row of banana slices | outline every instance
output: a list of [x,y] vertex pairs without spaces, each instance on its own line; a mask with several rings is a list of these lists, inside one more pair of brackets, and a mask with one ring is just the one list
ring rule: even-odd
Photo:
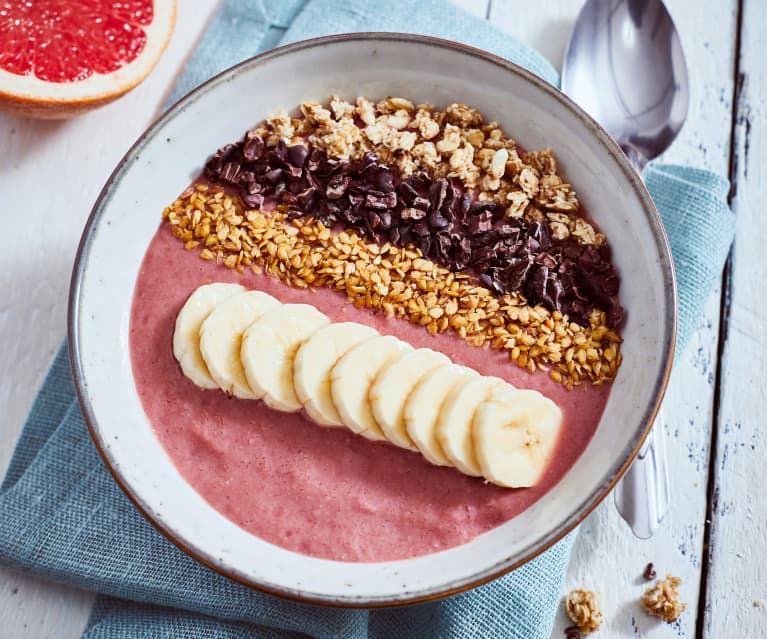
[[497,377],[482,376],[470,368],[454,364],[446,355],[427,348],[416,349],[392,336],[382,336],[373,328],[353,322],[331,323],[328,317],[308,304],[282,304],[272,296],[234,284],[216,283],[201,286],[190,296],[177,317],[173,341],[174,354],[184,374],[199,387],[222,390],[242,399],[260,399],[279,411],[304,411],[317,423],[324,426],[344,426],[369,439],[386,441],[422,454],[431,464],[451,466],[468,475],[482,477],[504,487],[522,487],[535,485],[553,451],[561,424],[561,413],[557,405],[536,391],[517,389]]

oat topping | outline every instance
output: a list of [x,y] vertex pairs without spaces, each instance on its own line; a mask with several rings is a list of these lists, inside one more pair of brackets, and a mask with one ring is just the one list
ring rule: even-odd
[[681,578],[671,575],[667,575],[663,580],[658,580],[653,587],[646,590],[642,596],[641,600],[641,604],[644,610],[649,614],[659,618],[668,623],[675,622],[687,608],[687,604],[679,602],[679,594],[678,589],[681,584]]
[[600,246],[605,237],[578,215],[578,202],[573,188],[558,176],[556,159],[550,150],[523,152],[512,139],[507,138],[496,122],[486,122],[478,111],[462,104],[451,104],[442,112],[427,104],[416,105],[403,97],[389,97],[376,103],[359,96],[354,104],[332,95],[327,109],[318,103],[306,102],[299,107],[304,118],[290,118],[281,110],[253,131],[274,146],[280,138],[293,145],[307,140],[327,152],[330,157],[341,159],[359,159],[367,151],[374,151],[381,160],[395,164],[406,177],[421,170],[428,170],[438,177],[458,178],[465,189],[479,189],[479,199],[494,201],[506,208],[509,217],[519,217],[539,209],[544,216],[550,212],[564,214],[568,219],[549,220],[552,234],[563,235],[565,226],[580,244]]
[[587,326],[576,324],[558,311],[550,311],[541,305],[530,306],[519,294],[494,295],[487,287],[477,285],[470,274],[453,272],[425,258],[419,248],[399,247],[389,242],[382,245],[367,241],[353,231],[334,233],[319,221],[311,218],[289,220],[285,206],[272,213],[246,207],[239,197],[227,195],[223,190],[202,184],[189,188],[163,213],[176,237],[190,250],[199,250],[201,259],[221,261],[229,269],[264,271],[295,287],[304,288],[325,286],[344,292],[351,303],[423,325],[431,333],[453,331],[468,343],[507,351],[512,362],[531,371],[541,368],[548,370],[551,377],[569,387],[586,380],[599,385],[614,378],[621,361],[619,336],[606,325],[606,313],[596,310],[592,312]]
[[590,633],[598,631],[603,621],[603,616],[598,603],[598,596],[595,592],[587,590],[577,589],[572,591],[567,595],[566,602],[566,611],[568,616],[576,625],[581,633]]

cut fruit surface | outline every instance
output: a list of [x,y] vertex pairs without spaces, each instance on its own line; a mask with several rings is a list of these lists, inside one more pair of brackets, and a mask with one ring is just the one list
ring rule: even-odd
[[175,22],[175,0],[129,0],[121,3],[108,0],[28,0],[24,2],[0,0],[0,109],[34,117],[56,118],[70,116],[110,101],[122,95],[142,81],[155,66],[167,45]]
[[472,424],[474,415],[478,407],[495,391],[513,388],[498,377],[481,376],[477,377],[467,377],[465,381],[455,385],[440,409],[436,430],[438,439],[447,458],[459,471],[472,476],[481,476],[482,472],[475,455],[472,433]]
[[333,401],[331,391],[330,373],[338,360],[353,347],[380,334],[374,329],[358,323],[350,322],[343,322],[329,325],[314,333],[299,349],[294,362],[294,387],[297,395],[308,415],[321,426],[344,426]]
[[478,373],[468,368],[454,364],[448,364],[435,370],[420,380],[408,397],[404,409],[404,417],[408,434],[424,457],[434,465],[449,466],[450,462],[446,456],[437,437],[436,428],[441,407],[455,386],[468,377],[478,377]]
[[443,354],[427,348],[422,348],[404,354],[381,370],[370,389],[369,396],[375,418],[388,440],[400,447],[417,450],[417,448],[408,434],[404,417],[404,409],[407,398],[421,379],[436,368],[450,363],[450,359]]
[[272,408],[287,412],[300,410],[302,405],[294,390],[294,360],[299,347],[317,331],[330,323],[328,317],[309,304],[283,304],[269,311],[248,327],[244,334],[241,349],[241,358],[248,383],[253,392],[260,397]]
[[207,389],[217,389],[218,385],[211,376],[200,352],[200,331],[202,324],[218,304],[236,294],[246,292],[242,285],[223,283],[214,283],[199,287],[189,297],[177,317],[173,338],[173,348],[174,354],[184,374],[197,386]]
[[501,486],[515,488],[532,486],[537,483],[553,453],[561,427],[562,413],[554,402],[535,391],[504,388],[494,392],[478,408],[473,418],[472,431],[476,456],[484,477],[488,480]]
[[241,359],[241,350],[243,334],[247,328],[269,310],[280,304],[274,297],[260,291],[248,291],[233,296],[218,304],[202,324],[200,331],[200,351],[212,378],[221,389],[242,399],[260,399],[261,396],[253,392],[248,383]]
[[365,341],[351,349],[339,359],[330,374],[332,398],[344,425],[356,433],[373,440],[387,440],[375,418],[369,398],[369,390],[372,383],[382,368],[400,356],[403,351],[412,350],[411,346],[392,336],[381,336]]

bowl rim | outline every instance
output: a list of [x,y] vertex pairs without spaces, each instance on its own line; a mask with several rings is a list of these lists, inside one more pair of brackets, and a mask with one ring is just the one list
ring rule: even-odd
[[[67,324],[69,358],[76,394],[88,431],[107,470],[134,506],[155,529],[181,550],[212,570],[240,584],[256,590],[298,602],[334,607],[369,608],[393,607],[436,600],[474,588],[505,575],[534,559],[561,540],[585,519],[607,496],[629,468],[652,428],[668,384],[675,353],[678,312],[676,277],[668,238],[656,207],[641,177],[615,141],[592,117],[561,91],[540,77],[510,60],[478,48],[447,39],[423,35],[392,32],[354,32],[311,38],[280,46],[248,58],[216,74],[178,99],[150,123],[120,160],[100,191],[85,224],[74,261],[69,292]],[[367,601],[351,600],[344,596],[316,597],[265,585],[219,565],[201,549],[193,548],[175,536],[169,524],[154,518],[140,495],[133,491],[102,438],[99,426],[85,390],[82,356],[78,332],[81,287],[94,230],[104,210],[109,194],[121,178],[139,149],[167,122],[224,78],[236,74],[255,62],[261,63],[302,50],[351,41],[379,41],[421,44],[469,55],[500,67],[519,76],[558,101],[580,119],[599,140],[630,182],[639,199],[660,251],[660,263],[667,285],[664,290],[667,312],[663,318],[664,330],[668,337],[663,345],[664,362],[653,387],[654,400],[648,406],[630,443],[620,454],[601,483],[577,510],[515,560],[508,559],[484,574],[469,576],[460,583]]]

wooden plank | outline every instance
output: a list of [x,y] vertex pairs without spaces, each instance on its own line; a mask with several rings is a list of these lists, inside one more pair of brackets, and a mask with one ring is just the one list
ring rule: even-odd
[[[3,299],[0,303],[0,351],[13,366],[0,368],[0,405],[4,419],[0,431],[0,477],[4,475],[23,422],[56,350],[64,337],[70,272],[81,230],[97,194],[121,156],[153,118],[184,59],[201,32],[218,0],[189,0],[179,3],[176,28],[171,43],[156,69],[141,86],[111,105],[68,121],[36,121],[0,114],[0,191],[3,195],[3,211],[16,212],[15,234],[24,241],[5,243],[0,280]],[[2,637],[79,637],[87,619],[94,595],[39,581],[0,566],[0,616]],[[45,188],[41,188],[41,175],[45,178]],[[93,134],[108,130],[108,135]]]
[[763,361],[767,339],[767,299],[761,292],[767,277],[767,263],[764,259],[764,194],[767,189],[767,168],[760,152],[767,143],[767,68],[764,63],[762,30],[767,21],[767,4],[743,1],[739,69],[741,82],[736,105],[733,158],[734,207],[737,217],[737,234],[732,254],[727,329],[723,344],[717,445],[715,455],[709,551],[710,568],[708,578],[702,636],[711,639],[731,636],[762,637],[767,626],[767,565],[764,561],[764,548],[767,541],[767,496],[761,486],[764,478],[764,458],[767,436],[764,426],[764,407],[767,402],[767,383]]
[[[582,586],[603,592],[606,622],[600,635],[609,638],[641,635],[651,637],[694,637],[706,501],[706,492],[718,322],[718,295],[715,291],[701,320],[701,327],[677,365],[667,394],[665,406],[672,487],[672,510],[653,540],[637,541],[615,510],[610,496],[581,527],[566,583],[566,590]],[[728,0],[706,3],[690,3],[683,0],[667,0],[667,5],[679,29],[690,70],[692,95],[688,122],[663,160],[702,167],[727,175],[729,150],[729,124],[731,109],[733,52],[735,29],[734,3]],[[495,24],[540,50],[559,69],[565,44],[582,3],[560,0],[547,2],[545,12],[526,11],[520,2],[493,0],[489,18]],[[642,612],[637,602],[645,585],[640,576],[646,562],[653,561],[661,573],[671,572],[684,578],[683,595],[691,610],[673,627],[657,623]],[[552,637],[560,638],[568,622],[561,610]]]
[[[600,635],[609,639],[636,636],[662,638],[695,636],[696,618],[704,525],[713,385],[709,373],[715,365],[717,329],[716,321],[706,319],[691,343],[687,355],[678,362],[670,383],[665,404],[667,448],[672,490],[671,510],[654,537],[645,541],[636,539],[616,510],[611,496],[585,521],[577,539],[563,594],[572,589],[584,587],[602,592],[606,622]],[[690,611],[670,627],[649,617],[640,609],[639,598],[648,584],[640,577],[647,562],[653,562],[661,576],[668,572],[683,578],[683,600],[688,603]],[[551,639],[561,639],[563,629],[571,623],[561,611]],[[716,318],[718,310],[718,298],[715,294],[706,309],[706,318]]]
[[84,629],[92,607],[94,597],[92,593],[81,591],[22,575],[4,568],[0,573],[0,616],[3,625],[0,636],[9,638],[33,638],[54,637],[64,639],[80,637]]

